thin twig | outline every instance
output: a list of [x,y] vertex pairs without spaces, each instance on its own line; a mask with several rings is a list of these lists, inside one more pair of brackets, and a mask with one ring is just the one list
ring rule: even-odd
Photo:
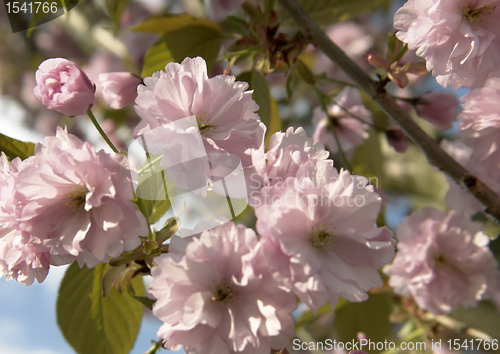
[[91,109],[90,108],[87,112],[87,114],[91,120],[95,127],[98,131],[103,139],[105,140],[108,145],[115,153],[119,153],[118,149],[117,149],[103,130],[102,128],[97,121]]
[[298,24],[304,35],[337,65],[361,89],[395,122],[399,125],[404,132],[422,149],[430,163],[445,173],[463,188],[467,190],[486,206],[486,212],[500,220],[500,196],[482,181],[457,162],[442,149],[439,144],[419,127],[406,112],[378,82],[374,80],[345,54],[318,26],[298,4],[295,0],[279,0],[283,7],[287,9]]

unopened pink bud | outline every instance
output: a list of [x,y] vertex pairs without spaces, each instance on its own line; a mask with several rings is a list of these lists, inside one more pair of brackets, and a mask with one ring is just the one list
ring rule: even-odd
[[408,85],[409,81],[407,76],[405,72],[396,73],[392,72],[388,73],[388,78],[395,83],[398,87],[403,88]]
[[135,99],[137,96],[137,86],[143,81],[140,77],[128,72],[114,72],[110,73],[101,73],[98,78],[103,88],[103,98],[112,109],[120,109],[126,106],[133,104]]
[[366,54],[366,58],[369,63],[376,68],[385,69],[387,70],[389,68],[389,64],[388,60],[383,57],[378,53],[373,51],[370,51]]
[[396,151],[400,153],[404,153],[407,150],[408,146],[408,140],[405,134],[399,127],[395,126],[391,127],[390,127],[385,131],[388,142]]
[[426,62],[420,61],[422,62],[415,62],[410,64],[408,69],[407,72],[410,73],[418,75],[424,75],[428,73],[428,71],[426,67]]
[[48,108],[70,116],[80,115],[84,114],[93,104],[95,100],[94,87],[92,83],[85,73],[74,63],[62,58],[52,58],[41,63],[36,73],[36,80],[37,84],[34,89],[34,95]]

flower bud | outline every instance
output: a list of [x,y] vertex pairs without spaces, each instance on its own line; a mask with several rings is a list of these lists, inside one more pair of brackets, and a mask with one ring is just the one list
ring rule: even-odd
[[416,101],[415,108],[419,116],[431,123],[441,130],[446,130],[452,128],[452,122],[457,119],[458,113],[459,102],[455,94],[446,92],[432,92],[423,95]]
[[404,153],[407,150],[408,146],[408,140],[405,134],[399,127],[395,126],[391,126],[385,131],[388,142],[396,151],[400,153]]
[[140,77],[128,72],[114,72],[110,73],[100,73],[98,78],[103,88],[103,98],[110,107],[114,109],[120,109],[126,106],[133,104],[137,95],[137,86],[143,81]]
[[366,58],[369,63],[373,66],[377,68],[384,69],[388,69],[389,67],[389,63],[387,59],[383,57],[378,53],[373,51],[369,51],[366,55]]
[[33,91],[35,96],[48,108],[70,116],[83,115],[93,104],[95,100],[94,87],[92,83],[85,73],[74,63],[62,58],[52,58],[41,63],[36,73],[36,80],[37,84]]

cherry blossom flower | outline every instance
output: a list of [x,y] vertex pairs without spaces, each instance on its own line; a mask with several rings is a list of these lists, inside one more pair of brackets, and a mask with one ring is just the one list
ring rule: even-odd
[[262,145],[265,129],[256,113],[258,106],[252,99],[252,91],[246,91],[248,84],[243,82],[235,82],[235,76],[221,75],[208,79],[206,64],[202,58],[198,57],[193,59],[187,57],[181,64],[169,63],[165,68],[165,72],[161,71],[154,73],[152,77],[144,77],[144,85],[139,85],[135,108],[137,112],[143,119],[134,130],[133,135],[137,137],[164,124],[188,117],[195,116],[197,120],[199,129],[206,145],[213,145],[239,157],[244,167],[251,165],[250,149],[257,149]]
[[294,131],[293,127],[289,127],[285,133],[281,132],[277,132],[271,136],[268,152],[264,152],[263,145],[260,149],[252,151],[252,157],[253,173],[250,177],[248,187],[253,190],[249,193],[255,197],[255,189],[260,193],[261,187],[268,187],[278,183],[282,183],[289,177],[295,177],[301,165],[309,161],[321,163],[327,159],[329,152],[324,150],[321,144],[313,144],[312,139],[308,137],[304,129],[301,126]]
[[457,120],[459,104],[458,98],[454,93],[444,92],[431,92],[421,96],[416,100],[415,107],[418,115],[434,125],[441,130],[446,130],[452,128],[452,123]]
[[500,88],[490,87],[484,87],[479,89],[475,89],[471,91],[462,98],[463,102],[463,110],[459,117],[462,121],[460,135],[463,141],[469,146],[473,148],[473,152],[471,158],[476,161],[481,162],[491,167],[496,169],[500,168],[500,150],[498,143],[500,140],[500,109],[498,105],[500,98]]
[[93,84],[84,72],[74,63],[65,59],[59,58],[52,58],[41,63],[36,73],[36,79],[37,85],[33,91],[36,97],[48,108],[70,116],[81,115],[85,113],[93,104],[95,100]]
[[101,73],[99,76],[99,80],[103,90],[103,98],[110,107],[114,109],[120,109],[134,103],[134,101],[137,96],[137,86],[143,81],[140,77],[128,72],[113,72],[109,73]]
[[500,77],[500,29],[498,25],[500,10],[498,0],[471,1],[467,0],[409,0],[404,6],[397,11],[394,17],[394,26],[398,31],[395,36],[407,44],[410,50],[416,50],[416,54],[426,60],[427,68],[436,78],[441,85],[448,88],[452,85],[456,89],[465,86],[470,88],[483,86],[488,77]]
[[389,145],[391,145],[396,151],[400,153],[404,153],[408,148],[408,139],[406,135],[397,125],[393,125],[393,126],[388,127],[385,132]]
[[[22,232],[16,229],[20,212],[17,206],[19,204],[15,197],[15,178],[19,172],[22,162],[18,157],[9,162],[3,151],[0,156],[0,276],[3,275],[6,280],[14,279],[25,285],[31,285],[35,279],[40,283],[44,280],[48,273],[49,267],[49,249],[40,244],[30,243],[30,234],[26,232]],[[31,162],[26,160],[25,165]]]
[[19,231],[15,229],[5,229],[0,227],[0,275],[3,275],[6,280],[10,280],[14,279],[25,285],[31,285],[35,279],[40,283],[46,278],[50,267],[50,249],[40,244],[31,242],[29,233]]
[[16,177],[15,190],[21,203],[22,215],[20,219],[19,230],[27,232],[43,246],[50,248],[50,262],[56,265],[67,263],[68,257],[75,257],[80,265],[94,266],[100,262],[107,262],[110,257],[117,257],[124,251],[133,249],[140,245],[139,235],[147,235],[148,231],[145,219],[132,202],[133,192],[126,156],[119,154],[107,154],[102,150],[97,153],[92,145],[58,128],[56,137],[45,137],[45,146],[37,145],[34,157],[29,165],[21,169]]
[[328,106],[328,116],[318,106],[314,111],[313,118],[313,122],[316,126],[313,138],[314,143],[320,142],[326,146],[333,153],[338,152],[338,145],[334,135],[330,132],[329,119],[334,128],[342,149],[348,157],[352,156],[355,147],[361,144],[369,135],[367,131],[368,124],[372,123],[371,113],[364,107],[360,93],[357,89],[350,87],[345,87],[334,99],[335,102]]
[[198,237],[193,237],[185,247],[185,254],[176,252],[163,255],[157,261],[158,265],[151,270],[153,281],[148,292],[157,300],[153,308],[153,314],[165,323],[159,328],[158,335],[169,350],[178,350],[182,345],[187,352],[230,354],[228,353],[268,354],[272,348],[281,349],[287,344],[286,336],[292,336],[294,325],[291,313],[296,307],[296,298],[278,287],[266,266],[266,260],[261,252],[257,237],[253,230],[229,222],[214,229],[204,232]]
[[18,173],[22,162],[18,157],[9,162],[4,152],[0,152],[0,225],[4,228],[11,228],[18,225],[16,218],[20,216],[16,207],[18,203],[14,196],[15,190],[14,186],[16,182],[14,180]]
[[367,300],[367,290],[383,285],[376,270],[389,263],[394,255],[394,244],[391,231],[385,227],[379,229],[375,223],[382,201],[364,177],[351,175],[346,171],[337,172],[333,167],[320,171],[311,163],[307,163],[297,172],[297,177],[288,179],[281,187],[274,186],[271,202],[256,209],[258,233],[262,235],[263,251],[276,278],[281,284],[292,291],[306,304],[315,311],[324,304],[329,303],[333,308],[340,297],[356,302]]
[[480,223],[472,222],[469,215],[455,211],[445,212],[430,207],[417,211],[406,217],[398,227],[396,233],[398,240],[398,252],[392,264],[383,270],[390,276],[389,284],[394,287],[396,293],[406,296],[412,296],[420,307],[434,314],[440,314],[447,313],[461,305],[468,306],[476,306],[478,301],[482,299],[488,288],[496,285],[495,280],[498,273],[498,264],[488,247],[489,238],[481,232],[482,227]]

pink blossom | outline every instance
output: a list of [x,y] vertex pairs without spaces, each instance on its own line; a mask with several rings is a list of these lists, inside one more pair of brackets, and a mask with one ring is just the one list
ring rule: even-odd
[[[14,279],[25,285],[31,285],[35,279],[40,283],[44,280],[48,272],[49,266],[49,250],[40,244],[30,243],[30,234],[16,230],[18,223],[18,218],[20,215],[18,206],[19,202],[15,196],[15,179],[23,163],[18,157],[9,162],[3,151],[0,156],[0,276],[4,276],[6,280]],[[31,161],[25,160],[24,165],[29,165]]]
[[250,150],[259,148],[263,142],[265,127],[256,113],[258,106],[252,99],[252,91],[245,91],[249,84],[242,82],[235,82],[235,76],[221,75],[208,79],[206,64],[202,58],[198,57],[193,59],[187,57],[181,64],[173,63],[166,64],[165,72],[161,71],[154,73],[152,77],[144,77],[144,85],[139,85],[135,108],[137,112],[143,119],[134,130],[133,135],[137,137],[164,124],[188,117],[195,116],[197,120],[199,129],[205,142],[238,156],[242,161],[244,167],[251,165]]
[[264,152],[263,146],[258,150],[252,150],[252,163],[255,173],[250,177],[251,182],[257,182],[250,185],[252,189],[259,189],[265,186],[269,187],[277,183],[282,183],[289,177],[295,177],[301,165],[309,161],[317,162],[326,160],[330,152],[325,151],[320,143],[313,145],[312,139],[308,137],[304,129],[301,126],[294,131],[293,127],[289,127],[285,133],[281,132],[277,132],[271,136],[268,152]]
[[60,264],[67,261],[68,257],[76,257],[81,267],[84,263],[91,268],[100,262],[107,262],[110,257],[116,257],[124,251],[133,249],[140,244],[139,235],[148,235],[145,219],[132,202],[133,192],[126,156],[119,154],[108,154],[103,151],[96,152],[92,145],[58,128],[56,137],[46,137],[45,146],[38,144],[31,164],[21,169],[16,178],[15,189],[21,202],[22,214],[19,227],[21,231],[27,232],[42,245],[50,249],[51,264]]
[[408,139],[405,133],[397,126],[392,126],[388,127],[386,131],[385,131],[388,142],[396,151],[400,153],[404,153],[408,148]]
[[193,350],[199,353],[213,353],[228,354],[233,353],[268,354],[272,348],[283,348],[287,343],[286,336],[293,336],[294,323],[291,313],[296,307],[295,297],[279,288],[268,271],[265,259],[261,252],[258,240],[255,232],[240,225],[236,227],[231,221],[214,229],[204,232],[198,237],[193,237],[185,247],[185,254],[179,253],[166,254],[160,257],[151,272],[153,279],[149,292],[157,301],[153,307],[153,314],[165,323],[159,328],[158,335],[169,350],[178,350],[182,345],[187,352]]
[[500,150],[499,146],[500,136],[500,108],[498,104],[500,97],[500,88],[490,87],[484,87],[479,89],[475,89],[471,91],[462,98],[464,102],[463,106],[463,110],[459,117],[462,121],[460,135],[464,142],[473,149],[471,157],[475,161],[483,163],[496,170],[500,167]]
[[427,70],[431,71],[441,85],[448,88],[453,84],[455,90],[463,86],[470,87],[481,87],[489,77],[498,77],[500,73],[500,37],[498,0],[471,1],[467,0],[409,0],[404,6],[397,11],[394,17],[394,26],[398,31],[395,36],[407,44],[410,50],[416,50],[416,54],[426,60]]
[[412,296],[420,307],[434,314],[447,313],[461,305],[468,306],[476,306],[478,301],[482,299],[487,289],[495,284],[495,278],[498,273],[498,265],[488,246],[489,238],[481,232],[482,227],[480,223],[472,222],[469,215],[454,211],[446,212],[431,208],[426,208],[421,211],[417,211],[406,217],[397,229],[398,251],[393,263],[383,271],[390,276],[389,284],[394,287],[396,293],[406,296]]
[[45,279],[48,273],[50,265],[50,256],[49,249],[38,243],[30,242],[30,237],[29,233],[23,232],[13,229],[8,229],[0,228],[0,275],[3,275],[6,280],[14,279],[25,285],[31,285],[35,279],[40,283]]
[[22,162],[18,157],[14,158],[11,162],[9,162],[4,152],[0,152],[0,226],[3,228],[12,228],[18,225],[17,220],[19,213],[17,209],[18,201],[14,196],[15,190],[15,177],[18,173]]
[[103,90],[103,98],[110,107],[114,109],[120,109],[134,103],[134,101],[137,96],[137,86],[143,81],[140,77],[128,72],[114,72],[110,73],[103,73],[99,75],[99,80]]
[[446,130],[452,128],[452,122],[457,120],[459,104],[457,97],[454,93],[444,92],[431,92],[424,95],[417,99],[415,106],[418,115],[434,125],[441,130]]
[[367,300],[367,290],[383,285],[376,270],[389,263],[394,255],[394,245],[391,231],[384,227],[379,229],[375,223],[382,202],[371,186],[367,186],[367,178],[351,175],[346,170],[337,174],[333,167],[319,172],[312,163],[306,163],[298,172],[296,178],[289,178],[281,188],[274,187],[271,202],[256,209],[258,233],[262,235],[263,251],[276,278],[284,286],[292,291],[307,305],[315,311],[326,302],[334,307],[339,297],[356,302]]
[[33,91],[36,97],[48,108],[70,116],[80,115],[84,114],[93,104],[95,100],[93,84],[84,72],[74,63],[65,59],[59,58],[52,58],[41,63],[36,73],[36,80],[37,84]]
[[354,149],[370,136],[367,131],[369,125],[372,121],[371,113],[364,107],[360,93],[357,89],[350,87],[345,87],[334,99],[334,103],[328,106],[328,116],[318,106],[314,111],[313,118],[313,122],[316,126],[313,138],[314,143],[320,142],[326,146],[333,153],[338,152],[338,146],[335,137],[331,131],[329,120],[333,126],[341,146],[348,157],[352,156]]

